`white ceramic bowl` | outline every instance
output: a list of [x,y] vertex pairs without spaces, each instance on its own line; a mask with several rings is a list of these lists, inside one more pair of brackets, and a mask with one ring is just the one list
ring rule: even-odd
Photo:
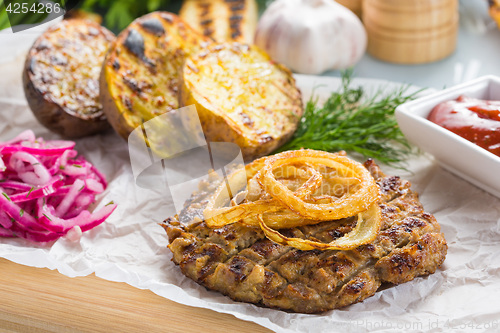
[[438,163],[448,170],[500,198],[500,158],[486,150],[428,120],[427,116],[435,106],[442,102],[455,99],[461,95],[490,100],[500,100],[500,78],[495,76],[485,76],[474,80],[424,96],[401,105],[396,110],[396,115],[400,128],[410,142],[434,156]]

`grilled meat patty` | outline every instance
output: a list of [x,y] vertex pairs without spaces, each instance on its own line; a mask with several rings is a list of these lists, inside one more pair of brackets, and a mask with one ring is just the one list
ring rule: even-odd
[[[288,311],[307,313],[315,313],[342,307],[361,301],[375,293],[382,283],[400,284],[411,280],[418,276],[434,273],[443,262],[447,251],[447,244],[434,216],[424,211],[416,193],[411,191],[409,182],[395,176],[386,176],[372,160],[368,160],[364,165],[371,173],[381,190],[382,228],[374,242],[348,251],[301,251],[292,247],[279,245],[267,239],[259,228],[236,223],[216,229],[208,228],[203,221],[203,210],[209,198],[222,179],[213,178],[201,183],[198,192],[194,193],[184,208],[177,216],[167,219],[163,225],[168,235],[174,262],[187,277],[210,289],[218,291],[237,301],[247,302]],[[286,236],[300,237],[329,242],[352,230],[356,222],[353,218],[282,230]]]

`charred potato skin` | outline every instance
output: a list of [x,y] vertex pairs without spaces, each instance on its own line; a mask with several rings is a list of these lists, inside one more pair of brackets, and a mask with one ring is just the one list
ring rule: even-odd
[[178,15],[195,29],[206,36],[212,38],[218,42],[234,41],[244,43],[253,43],[255,33],[258,19],[258,8],[256,0],[184,0]]
[[113,44],[103,64],[100,80],[100,100],[103,105],[105,114],[110,124],[119,135],[126,140],[132,131],[154,117],[179,108],[178,100],[180,72],[185,59],[189,55],[206,47],[213,41],[197,32],[176,15],[168,12],[153,12],[137,19],[130,24],[128,28],[121,32]]
[[47,128],[51,131],[60,135],[66,138],[78,138],[88,136],[102,132],[110,128],[109,124],[102,112],[98,116],[88,119],[83,119],[70,115],[61,107],[58,104],[51,101],[36,87],[30,79],[26,68],[23,74],[23,82],[25,91],[25,95],[37,121]]
[[[267,54],[255,46],[235,42],[231,43],[214,44],[209,48],[187,59],[184,68],[179,97],[181,106],[195,105],[198,113],[205,136],[209,142],[231,142],[237,144],[240,148],[245,161],[250,161],[269,154],[289,140],[295,131],[303,113],[303,108],[301,92],[296,86],[292,73],[287,67],[273,62]],[[188,78],[191,74],[197,60],[207,57],[207,52],[219,52],[226,49],[246,50],[260,54],[258,56],[271,66],[279,74],[280,82],[284,91],[282,99],[288,100],[286,114],[285,123],[275,119],[278,112],[272,103],[263,105],[271,111],[264,116],[272,120],[266,121],[269,127],[282,127],[278,134],[269,134],[262,127],[257,126],[252,130],[244,129],[250,125],[229,116],[217,105],[210,101],[210,95],[200,90],[198,85]],[[270,86],[269,82],[260,84],[261,89],[268,90]],[[228,75],[228,83],[234,85],[239,83],[231,81],[232,77]],[[246,91],[248,98],[255,98],[250,91]],[[253,122],[252,114],[248,113],[249,122]],[[243,110],[247,110],[247,105],[240,105]],[[248,90],[243,85],[242,89]]]
[[109,90],[108,82],[105,71],[107,68],[103,67],[100,78],[99,82],[100,90],[100,102],[102,103],[104,112],[106,116],[107,121],[119,136],[126,139],[130,133],[135,129],[125,121],[123,119],[120,111],[115,103],[115,101],[111,94]]
[[[61,98],[53,96],[51,92],[55,85],[53,74],[58,69],[40,65],[40,61],[47,59],[56,59],[60,54],[64,54],[64,49],[56,47],[48,41],[47,35],[56,34],[61,30],[73,28],[87,38],[92,38],[88,34],[89,30],[98,38],[102,38],[103,47],[108,47],[114,39],[114,35],[109,31],[95,22],[79,19],[63,20],[63,21],[51,27],[35,41],[26,58],[22,77],[25,95],[29,105],[36,119],[44,126],[50,130],[66,138],[77,138],[97,134],[110,128],[99,101],[99,92],[93,89],[82,97],[86,107],[92,111],[85,113],[81,113],[77,105],[76,110],[65,105]],[[75,67],[80,63],[87,62],[88,58],[74,59],[70,55],[66,58],[68,62],[74,62]],[[99,74],[95,77],[91,77],[97,82],[91,87],[98,89]],[[94,59],[94,63],[101,63],[106,53],[102,53],[102,59]],[[51,56],[40,54],[45,51],[55,53]],[[92,74],[82,71],[82,75],[87,76]],[[67,82],[71,81],[67,77],[60,80]],[[69,36],[62,36],[64,45],[64,38],[72,38]],[[96,67],[100,70],[100,65]],[[62,91],[62,95],[67,92]]]
[[239,146],[245,161],[251,161],[255,159],[266,155],[273,151],[290,139],[293,134],[293,130],[276,140],[270,140],[252,141],[247,138],[236,124],[229,122],[222,116],[216,115],[211,112],[211,106],[202,100],[196,99],[191,89],[185,86],[183,81],[183,86],[180,95],[181,105],[187,106],[190,105],[195,105],[197,110],[201,125],[206,138],[210,142],[230,142]]

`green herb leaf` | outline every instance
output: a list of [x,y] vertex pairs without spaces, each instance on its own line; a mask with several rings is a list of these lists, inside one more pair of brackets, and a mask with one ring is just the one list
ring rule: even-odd
[[153,11],[162,10],[177,12],[181,2],[180,0],[144,0],[140,1],[132,0],[122,0],[118,1],[114,0],[83,0],[81,3],[80,8],[89,11],[93,11],[103,15],[104,17],[104,25],[118,33],[121,30],[127,27],[134,19]]
[[162,0],[150,0],[145,3],[147,3],[147,7],[148,11],[152,12],[156,10],[161,6]]
[[118,27],[122,29],[129,25],[133,21],[134,17],[131,13],[131,8],[126,2],[118,1],[114,1],[110,6],[105,16],[105,20],[109,26],[114,27]]
[[11,201],[11,199],[7,193],[3,192],[2,191],[2,195],[9,201]]
[[383,163],[399,167],[409,156],[417,151],[414,147],[409,144],[400,130],[394,115],[397,106],[414,98],[420,91],[408,94],[408,86],[397,89],[388,93],[380,91],[372,97],[367,97],[361,87],[351,87],[352,71],[347,71],[342,74],[342,86],[340,90],[331,94],[323,106],[319,106],[317,97],[311,98],[306,105],[304,114],[292,139],[276,152],[306,148],[333,152],[342,150],[360,155],[366,158],[374,158]]

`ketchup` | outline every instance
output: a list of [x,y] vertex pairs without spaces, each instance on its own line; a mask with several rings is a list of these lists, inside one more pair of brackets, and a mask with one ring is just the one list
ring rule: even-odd
[[431,112],[428,117],[429,120],[453,132],[500,157],[500,101],[490,101],[477,99],[464,96],[460,96],[456,100],[444,102],[436,106]]

